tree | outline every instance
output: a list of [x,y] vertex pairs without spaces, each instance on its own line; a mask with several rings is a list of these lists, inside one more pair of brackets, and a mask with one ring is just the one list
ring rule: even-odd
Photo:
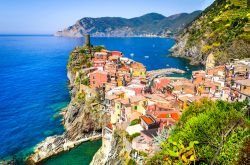
[[[197,141],[200,143],[195,146],[195,150],[197,158],[198,163],[215,164],[233,164],[238,159],[240,150],[241,150],[244,144],[243,142],[247,140],[249,133],[248,126],[249,120],[246,115],[247,107],[247,102],[240,102],[230,103],[223,101],[219,100],[214,102],[207,99],[203,99],[190,105],[183,113],[180,119],[169,136],[170,139],[175,142],[181,141],[185,146],[193,142]],[[159,158],[164,162],[166,157],[172,149],[171,148],[171,142],[167,141],[162,147],[162,150],[155,156]]]

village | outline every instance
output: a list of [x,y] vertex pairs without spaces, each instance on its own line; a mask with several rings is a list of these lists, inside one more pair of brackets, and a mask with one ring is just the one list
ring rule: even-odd
[[[228,102],[250,100],[250,59],[239,60],[235,59],[226,65],[220,66],[215,66],[213,55],[208,56],[206,64],[206,70],[193,71],[191,79],[179,77],[172,77],[162,74],[162,69],[158,77],[156,72],[147,72],[146,67],[140,63],[125,57],[122,52],[116,51],[110,51],[103,49],[99,52],[95,52],[91,60],[92,66],[82,68],[81,72],[87,76],[87,84],[93,91],[97,89],[103,93],[102,104],[102,110],[110,116],[110,121],[102,130],[103,147],[107,151],[113,138],[112,134],[116,129],[125,131],[127,136],[125,147],[128,153],[135,151],[131,156],[135,161],[140,161],[144,158],[138,154],[143,153],[148,155],[152,155],[159,150],[159,145],[156,145],[157,137],[162,134],[167,138],[167,131],[171,129],[180,118],[183,110],[195,101],[204,98],[212,100],[223,100]],[[86,89],[82,84],[80,90],[83,94]],[[183,71],[178,72],[183,74]],[[152,73],[154,74],[152,79]]]

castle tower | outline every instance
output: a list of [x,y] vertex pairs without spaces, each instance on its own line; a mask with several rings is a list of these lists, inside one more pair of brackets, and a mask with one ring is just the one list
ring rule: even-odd
[[85,45],[84,46],[90,47],[91,46],[90,35],[86,34],[88,35],[85,35]]

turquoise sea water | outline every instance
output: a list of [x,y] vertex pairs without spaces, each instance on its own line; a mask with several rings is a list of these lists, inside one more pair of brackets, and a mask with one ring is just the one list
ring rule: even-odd
[[[61,123],[61,119],[58,113],[60,109],[66,106],[69,101],[69,96],[67,86],[66,68],[69,52],[76,46],[83,45],[83,39],[79,38],[70,38],[47,36],[0,36],[0,147],[0,160],[14,155],[19,159],[26,157],[32,150],[34,146],[48,136],[56,134],[60,134],[64,131]],[[169,52],[167,51],[174,43],[174,39],[152,38],[92,38],[92,44],[97,45],[104,45],[110,50],[118,50],[124,52],[125,56],[129,57],[146,65],[148,70],[170,67],[174,67],[182,69],[189,69],[186,76],[190,76],[191,71],[199,69],[198,67],[189,66],[186,60],[178,58],[168,57]],[[85,147],[85,151],[91,153],[91,147]],[[92,157],[92,155],[87,156]]]
[[92,141],[86,142],[77,147],[73,149],[68,152],[62,153],[56,156],[51,158],[43,163],[43,165],[86,165],[90,163],[94,154],[95,154],[100,147],[101,145],[101,140],[97,140],[99,141]]

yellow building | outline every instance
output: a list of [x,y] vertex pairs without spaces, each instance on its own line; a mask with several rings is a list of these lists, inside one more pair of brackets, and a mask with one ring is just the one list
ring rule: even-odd
[[136,62],[136,63],[131,64],[132,75],[133,77],[137,77],[144,76],[142,77],[146,76],[146,69],[144,65],[140,63]]
[[144,115],[146,114],[146,108],[148,104],[148,102],[146,98],[142,96],[138,96],[130,98],[131,103],[132,107],[132,110],[135,111],[136,111]]

